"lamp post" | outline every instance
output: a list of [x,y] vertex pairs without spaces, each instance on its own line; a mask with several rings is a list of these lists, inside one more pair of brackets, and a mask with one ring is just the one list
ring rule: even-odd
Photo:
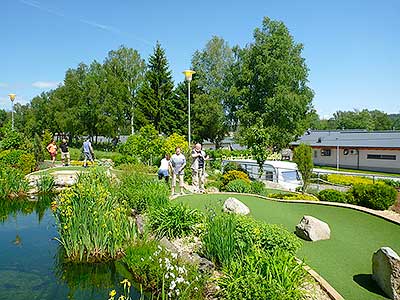
[[190,102],[190,83],[192,79],[192,75],[195,74],[195,71],[191,70],[187,70],[183,71],[183,73],[185,75],[185,79],[188,83],[188,140],[189,148],[190,150],[191,142],[191,125]]
[[338,138],[336,138],[336,144],[337,142],[336,149],[336,168],[338,172],[339,169],[339,152],[340,150],[339,145]]
[[14,130],[14,102],[16,95],[17,94],[10,94],[8,95],[12,103],[12,130]]

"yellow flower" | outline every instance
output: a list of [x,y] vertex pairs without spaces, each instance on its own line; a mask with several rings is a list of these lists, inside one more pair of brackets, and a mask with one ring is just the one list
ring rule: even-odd
[[120,283],[124,285],[124,289],[127,284],[130,289],[131,285],[131,284],[129,280],[125,279],[121,282]]
[[116,290],[112,290],[109,294],[110,297],[114,297],[116,294]]
[[117,299],[120,300],[126,300],[126,297],[123,295],[122,295]]

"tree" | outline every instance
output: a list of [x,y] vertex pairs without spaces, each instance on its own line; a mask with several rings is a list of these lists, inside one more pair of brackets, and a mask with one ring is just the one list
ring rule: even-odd
[[256,124],[245,130],[241,128],[242,132],[239,132],[239,140],[242,144],[246,144],[251,151],[252,154],[255,158],[259,167],[259,177],[261,178],[263,171],[263,166],[264,162],[268,157],[271,152],[269,148],[270,142],[270,136],[267,129],[263,127],[263,123],[261,119],[258,119]]
[[221,38],[214,36],[206,45],[202,51],[196,51],[193,56],[192,61],[192,67],[196,72],[193,81],[193,97],[194,101],[193,106],[193,131],[200,141],[207,139],[215,143],[217,147],[227,132],[228,128],[224,111],[224,105],[228,102],[229,96],[228,91],[229,89],[226,78],[234,60],[232,50],[226,42]]
[[[113,97],[108,97],[108,110],[114,111],[113,108],[117,108],[116,115],[116,122],[120,121],[124,117],[130,119],[131,133],[132,135],[134,132],[135,116],[135,111],[137,104],[138,93],[143,84],[146,67],[144,60],[141,57],[137,50],[121,46],[118,50],[109,52],[104,64],[108,76],[107,78],[109,86],[113,88],[108,91]],[[120,100],[115,103],[115,98]],[[117,124],[120,126],[123,124]]]
[[298,169],[300,172],[302,176],[303,184],[302,190],[304,193],[307,189],[309,185],[314,165],[313,166],[312,153],[312,148],[308,145],[301,143],[303,144],[301,144],[295,148],[293,160],[296,162]]
[[308,70],[304,60],[301,56],[303,45],[295,43],[287,28],[282,22],[272,21],[268,18],[264,18],[262,29],[257,28],[254,33],[254,42],[244,49],[238,50],[240,72],[236,84],[240,92],[240,96],[237,115],[242,128],[241,132],[246,132],[246,128],[250,128],[256,121],[261,120],[263,126],[270,136],[270,145],[275,151],[286,147],[288,143],[294,140],[304,132],[309,126],[310,122],[309,118],[313,110],[312,105],[313,91],[307,86],[308,80]]
[[160,133],[168,133],[170,121],[175,117],[169,114],[167,108],[171,106],[174,95],[173,91],[174,86],[171,73],[164,49],[163,49],[158,41],[150,58],[149,57],[148,69],[145,76],[145,82],[139,93],[139,101],[138,114],[144,124],[154,124],[155,129]]

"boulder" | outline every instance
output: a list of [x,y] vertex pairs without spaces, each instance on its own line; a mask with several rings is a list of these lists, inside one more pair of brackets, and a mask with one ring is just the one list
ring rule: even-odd
[[389,247],[382,247],[374,253],[372,259],[372,277],[378,285],[384,292],[388,296],[392,299],[396,300],[400,300],[400,258],[398,254]]
[[250,209],[247,206],[237,199],[232,197],[229,197],[224,203],[223,207],[223,211],[225,212],[238,214],[245,215],[249,214],[250,213]]
[[296,227],[296,235],[305,240],[314,241],[330,239],[330,229],[328,224],[314,217],[310,216],[304,216],[300,222]]

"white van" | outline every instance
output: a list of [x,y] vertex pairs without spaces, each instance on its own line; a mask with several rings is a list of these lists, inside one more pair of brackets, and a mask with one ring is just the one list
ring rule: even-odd
[[[222,161],[223,166],[229,162],[233,162],[239,164],[248,173],[250,178],[265,181],[269,186],[274,187],[280,187],[287,190],[295,191],[297,187],[301,187],[303,184],[300,172],[298,170],[296,163],[285,161],[272,161],[266,160],[263,165],[263,173],[259,179],[259,167],[257,161],[248,159],[228,159]],[[268,184],[269,182],[276,183],[272,185]]]

